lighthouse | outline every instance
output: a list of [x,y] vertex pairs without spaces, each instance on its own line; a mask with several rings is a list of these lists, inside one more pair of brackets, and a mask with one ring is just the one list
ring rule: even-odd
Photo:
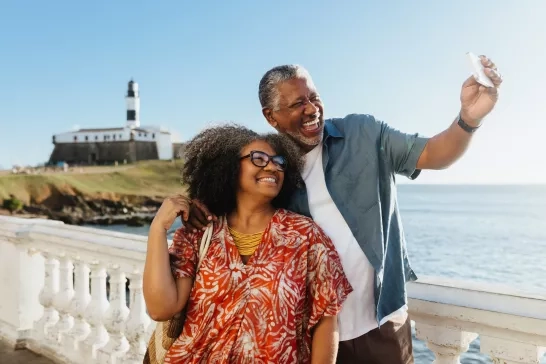
[[140,112],[140,100],[139,95],[138,84],[132,80],[128,84],[128,89],[126,98],[127,118],[126,125],[130,128],[136,128],[140,127],[140,120],[139,116]]
[[112,165],[116,163],[131,163],[143,160],[169,160],[182,157],[179,153],[182,147],[182,143],[173,141],[172,135],[167,129],[154,125],[140,126],[140,98],[138,84],[131,79],[127,84],[126,105],[126,125],[114,125],[109,127],[83,128],[53,135],[54,149],[47,164],[56,165],[60,163],[67,163],[73,165]]

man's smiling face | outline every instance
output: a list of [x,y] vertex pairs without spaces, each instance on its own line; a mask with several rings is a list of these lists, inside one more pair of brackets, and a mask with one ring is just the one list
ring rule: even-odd
[[277,100],[278,104],[275,110],[268,108],[263,109],[264,115],[270,124],[280,132],[288,135],[299,144],[304,151],[309,151],[321,142],[324,128],[323,105],[319,95],[313,83],[306,78],[296,78],[281,82],[277,86],[278,97]]

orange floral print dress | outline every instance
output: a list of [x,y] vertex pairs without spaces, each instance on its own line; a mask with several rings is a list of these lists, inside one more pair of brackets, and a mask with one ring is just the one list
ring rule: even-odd
[[[279,208],[275,213],[264,233],[261,243],[245,266],[229,232],[225,218],[215,224],[210,246],[198,272],[187,306],[187,316],[181,336],[174,342],[166,356],[165,363],[309,363],[313,328],[323,316],[337,315],[345,298],[353,290],[343,272],[339,257],[332,242],[311,219]],[[173,263],[173,271],[177,277],[194,277],[199,245],[203,232],[189,233],[182,228],[176,231],[170,251],[176,258]]]

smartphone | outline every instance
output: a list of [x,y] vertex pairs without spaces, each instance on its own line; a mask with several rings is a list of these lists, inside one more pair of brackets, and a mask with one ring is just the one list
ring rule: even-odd
[[473,74],[477,82],[484,86],[489,87],[494,87],[494,85],[490,78],[486,75],[484,71],[484,67],[481,62],[480,58],[471,52],[466,52],[473,69]]

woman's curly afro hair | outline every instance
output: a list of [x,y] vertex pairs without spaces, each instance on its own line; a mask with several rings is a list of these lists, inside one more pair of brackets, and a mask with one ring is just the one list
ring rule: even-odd
[[199,200],[206,205],[210,212],[218,216],[222,216],[233,211],[236,206],[236,194],[239,182],[240,160],[240,152],[247,145],[256,140],[263,140],[270,144],[277,154],[284,156],[287,162],[287,167],[284,173],[284,182],[279,194],[272,202],[276,208],[286,208],[291,195],[302,183],[300,175],[303,165],[302,153],[299,147],[286,136],[274,133],[261,135],[245,127],[234,124],[229,124],[205,129],[195,136],[185,147],[185,163],[182,169],[182,181],[188,188],[190,198]]

